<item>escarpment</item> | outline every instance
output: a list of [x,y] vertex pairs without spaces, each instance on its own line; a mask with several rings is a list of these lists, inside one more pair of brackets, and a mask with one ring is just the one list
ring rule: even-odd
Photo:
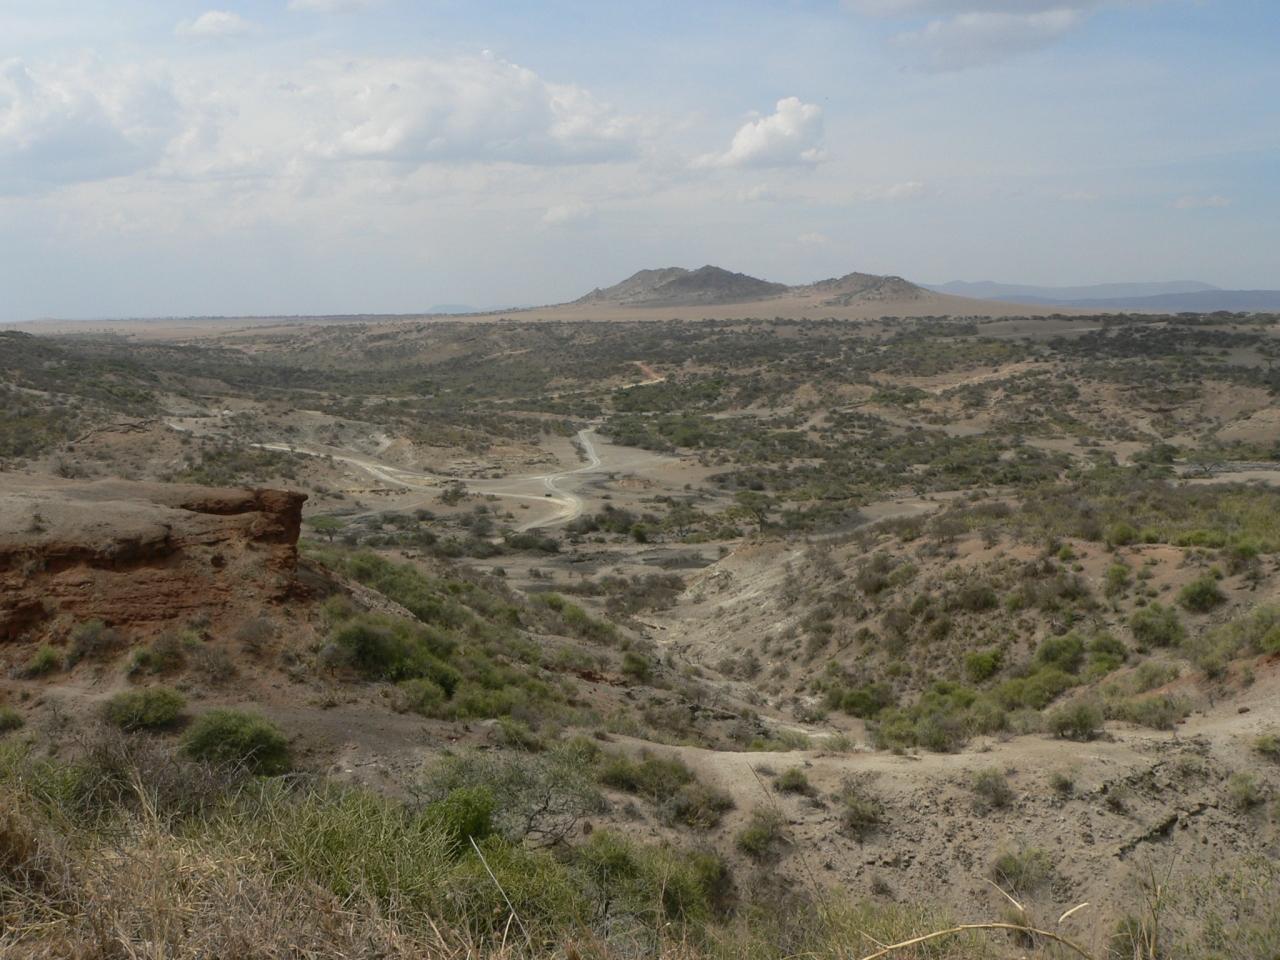
[[224,619],[285,599],[295,587],[298,540],[304,494],[271,489],[232,489],[122,481],[80,482],[15,476],[0,478],[0,640],[15,640],[87,619],[144,632],[202,618],[209,621]]

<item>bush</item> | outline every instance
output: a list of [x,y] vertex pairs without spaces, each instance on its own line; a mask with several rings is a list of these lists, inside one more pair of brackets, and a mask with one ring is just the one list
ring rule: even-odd
[[287,738],[271,723],[259,715],[230,709],[216,709],[201,715],[192,724],[182,742],[182,751],[191,758],[219,764],[242,765],[251,772],[264,775],[272,775],[286,772],[290,766]]
[[806,795],[810,795],[814,792],[811,784],[802,768],[792,767],[782,773],[775,782],[775,787],[779,792]]
[[186,664],[186,647],[199,642],[198,637],[190,633],[179,634],[166,633],[154,641],[150,646],[135,651],[127,672],[132,676],[143,674],[161,674],[174,672]]
[[444,829],[458,846],[467,845],[471,840],[481,841],[493,833],[493,817],[495,802],[492,792],[483,786],[453,788],[444,798],[427,807],[427,816]]
[[1280,733],[1268,733],[1260,736],[1254,741],[1254,751],[1267,760],[1280,763]]
[[653,677],[653,662],[647,657],[632,651],[627,651],[623,657],[621,670],[624,675],[639,683],[647,683]]
[[1036,651],[1035,661],[1043,666],[1055,668],[1069,674],[1076,674],[1083,664],[1085,652],[1085,642],[1075,631],[1062,636],[1051,636],[1042,641]]
[[67,662],[71,666],[83,659],[97,659],[114,652],[122,646],[123,638],[119,632],[109,627],[101,620],[95,619],[79,624],[71,631]]
[[332,650],[328,658],[331,664],[350,666],[367,678],[379,680],[430,679],[450,697],[461,681],[459,672],[444,660],[453,653],[454,644],[436,632],[424,627],[418,627],[408,621],[373,615],[360,615],[344,622],[334,631],[331,642]]
[[1002,665],[1003,659],[1003,653],[999,648],[982,651],[976,651],[967,655],[964,662],[965,674],[971,682],[979,683],[988,679],[996,674]]
[[735,843],[739,850],[752,859],[758,862],[764,862],[776,859],[785,843],[785,820],[777,811],[770,809],[758,809],[753,812],[747,825],[736,836]]
[[0,734],[6,733],[21,728],[25,722],[21,714],[14,708],[8,705],[0,706]]
[[1092,702],[1081,700],[1061,706],[1050,713],[1046,719],[1047,729],[1057,737],[1080,741],[1094,740],[1100,733],[1104,718],[1102,709]]
[[1186,638],[1186,632],[1175,609],[1154,602],[1134,612],[1129,621],[1129,625],[1136,641],[1143,647],[1168,647],[1180,644]]
[[1187,610],[1198,613],[1206,613],[1220,605],[1227,599],[1218,584],[1217,580],[1211,576],[1205,575],[1191,582],[1182,588],[1178,595],[1178,603]]
[[1229,804],[1235,809],[1241,811],[1249,811],[1261,805],[1266,800],[1266,789],[1252,773],[1236,773],[1229,778],[1227,786],[1227,793]]
[[1112,717],[1152,729],[1165,730],[1172,730],[1177,722],[1187,716],[1191,708],[1185,699],[1166,694],[1153,697],[1132,698],[1114,705],[1109,709]]
[[608,809],[593,781],[593,766],[599,749],[589,741],[576,739],[539,753],[500,754],[495,752],[476,752],[445,758],[428,770],[417,792],[430,803],[442,803],[457,791],[482,791],[492,798],[491,821],[493,831],[508,842],[548,847],[558,845],[571,835],[583,818]]
[[1104,676],[1112,672],[1124,663],[1128,657],[1128,651],[1122,641],[1107,632],[1103,631],[1096,634],[1089,642],[1087,647],[1089,656],[1088,675],[1095,678]]
[[1057,771],[1050,775],[1050,786],[1054,793],[1061,797],[1069,797],[1074,793],[1075,787],[1075,783],[1073,778],[1070,774],[1061,771]]
[[105,705],[104,716],[107,721],[126,731],[165,729],[174,725],[178,720],[186,704],[185,698],[179,692],[163,687],[123,692],[112,697]]
[[1018,850],[1005,852],[996,857],[991,869],[991,878],[1000,887],[1015,894],[1032,894],[1047,884],[1054,878],[1055,870],[1051,855],[1041,848],[1025,847]]
[[637,760],[621,755],[609,756],[598,774],[600,782],[611,788],[640,795],[658,802],[672,796],[682,787],[695,781],[695,774],[683,761],[675,757],[667,758],[655,756],[643,751]]
[[33,654],[22,671],[22,675],[29,678],[43,676],[61,669],[63,665],[63,658],[57,649],[47,645],[41,645]]
[[725,812],[734,808],[735,804],[732,797],[725,791],[696,782],[683,785],[673,797],[660,806],[659,815],[668,824],[681,824],[699,829],[710,829],[718,826]]
[[1139,532],[1130,523],[1123,521],[1119,521],[1108,526],[1105,536],[1106,542],[1112,546],[1126,546],[1134,544],[1139,538]]
[[990,768],[973,773],[969,786],[980,806],[989,809],[1004,809],[1011,805],[1015,798],[1015,794],[1005,774],[998,769]]
[[830,707],[841,709],[852,716],[864,719],[875,719],[881,712],[895,704],[896,699],[892,686],[883,682],[872,682],[850,690],[837,689],[827,696]]
[[861,842],[885,820],[885,806],[878,798],[871,794],[864,781],[850,777],[844,780],[835,798],[839,806],[838,817],[842,830]]
[[397,711],[415,713],[425,716],[436,716],[447,699],[447,694],[439,684],[432,680],[424,678],[414,678],[403,681],[397,685],[394,703]]
[[1125,563],[1116,563],[1109,566],[1106,570],[1104,592],[1109,599],[1115,599],[1123,595],[1132,583],[1131,569]]

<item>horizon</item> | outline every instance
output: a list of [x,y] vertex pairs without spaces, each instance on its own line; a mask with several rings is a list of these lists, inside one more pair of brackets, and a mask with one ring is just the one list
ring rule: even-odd
[[793,285],[857,270],[935,286],[958,281],[1058,287],[1190,278],[1232,291],[1280,288],[1274,253],[1280,246],[1280,69],[1272,54],[1280,10],[1242,2],[1034,0],[1015,11],[999,0],[809,0],[789,5],[709,3],[683,12],[679,30],[664,29],[664,5],[514,4],[348,0],[149,4],[59,0],[34,11],[0,3],[0,10],[0,270],[0,322],[153,317],[409,314],[438,305],[564,303],[653,263],[733,263],[728,269]]

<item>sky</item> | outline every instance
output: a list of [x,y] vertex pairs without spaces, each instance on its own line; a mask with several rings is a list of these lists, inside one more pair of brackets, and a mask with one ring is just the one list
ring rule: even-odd
[[794,284],[859,270],[937,283],[958,279],[1047,284],[1193,279],[1233,288],[1280,288],[1280,4],[1272,0],[595,0],[38,0],[0,0],[0,319],[417,312],[443,303],[489,307],[566,301],[646,267],[716,265]]

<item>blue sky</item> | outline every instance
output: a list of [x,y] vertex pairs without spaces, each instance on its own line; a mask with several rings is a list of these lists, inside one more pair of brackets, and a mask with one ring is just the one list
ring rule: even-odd
[[1231,287],[1280,288],[1280,5],[1267,0],[802,0],[671,3],[300,0],[185,2],[0,1],[0,319],[203,314],[393,312],[457,302],[483,306],[564,300],[648,266],[713,263],[792,283],[863,269],[932,282],[960,279],[1056,284],[1193,278]]

